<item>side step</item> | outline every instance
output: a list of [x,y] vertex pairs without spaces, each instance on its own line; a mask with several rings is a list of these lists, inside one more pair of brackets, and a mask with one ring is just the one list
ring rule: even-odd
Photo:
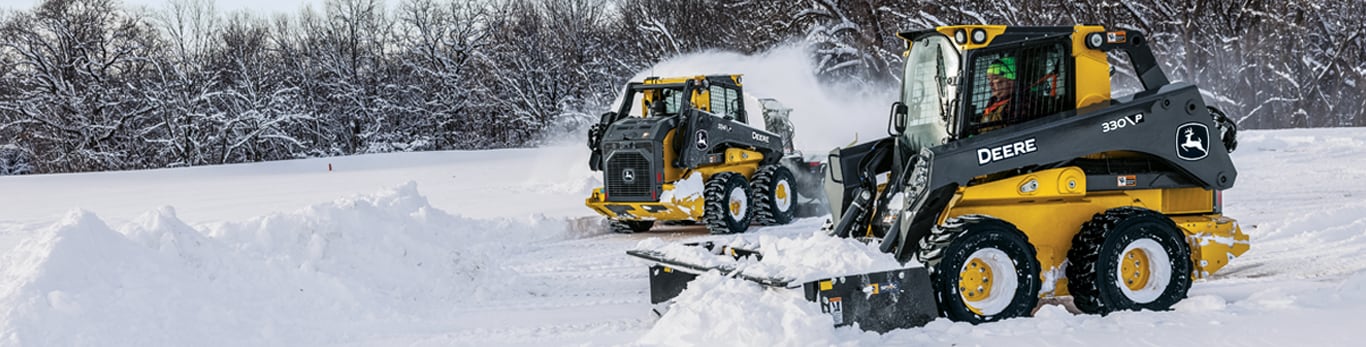
[[[743,279],[769,287],[787,290],[801,289],[806,299],[819,304],[823,313],[830,315],[835,326],[845,326],[856,324],[863,330],[880,332],[922,326],[938,317],[938,310],[930,283],[928,271],[922,267],[916,267],[822,279],[801,283],[793,283],[793,279],[752,276],[739,272],[736,264],[730,263],[708,266],[687,263],[670,258],[661,252],[646,250],[630,250],[627,254],[654,262],[649,268],[651,304],[667,303],[677,297],[698,274],[710,271],[717,271],[726,276]],[[726,247],[717,250],[713,243],[686,244],[729,255],[737,259],[752,256],[760,260],[763,256],[756,251]]]

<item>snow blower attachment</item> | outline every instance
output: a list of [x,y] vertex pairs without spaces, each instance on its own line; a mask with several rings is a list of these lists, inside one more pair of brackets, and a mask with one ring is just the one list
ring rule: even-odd
[[[627,233],[648,231],[657,221],[686,221],[704,223],[713,234],[745,232],[751,224],[768,225],[786,224],[796,217],[823,214],[819,161],[809,162],[792,148],[793,128],[787,116],[791,110],[772,99],[746,101],[738,74],[663,79],[654,77],[627,85],[619,110],[602,115],[601,122],[589,129],[590,169],[603,172],[605,186],[593,190],[585,205],[609,218],[613,232]],[[641,117],[630,117],[632,110],[637,108]]]
[[[1167,310],[1184,298],[1193,280],[1208,277],[1250,248],[1236,221],[1222,214],[1222,191],[1233,187],[1237,174],[1229,155],[1236,146],[1236,125],[1220,111],[1205,105],[1196,85],[1170,82],[1159,67],[1144,35],[1133,31],[1107,31],[1101,26],[1019,27],[975,25],[946,27],[897,34],[908,43],[900,100],[892,104],[888,137],[831,151],[824,183],[832,214],[831,235],[868,240],[902,261],[924,264],[928,279],[911,272],[897,287],[916,291],[929,286],[937,315],[974,324],[1030,315],[1042,298],[1070,297],[1078,310],[1101,315],[1123,310]],[[685,279],[653,274],[671,269],[708,270],[669,260],[669,255],[634,251],[630,254],[656,262],[651,278],[655,302],[677,293]],[[1107,52],[1126,52],[1143,90],[1131,96],[1111,98]],[[877,309],[907,312],[929,300],[913,296],[910,300],[869,302]],[[876,282],[871,274],[844,276],[860,284]],[[878,326],[911,327],[924,321],[909,319]],[[846,313],[843,322],[875,319]],[[822,302],[827,313],[838,309]]]

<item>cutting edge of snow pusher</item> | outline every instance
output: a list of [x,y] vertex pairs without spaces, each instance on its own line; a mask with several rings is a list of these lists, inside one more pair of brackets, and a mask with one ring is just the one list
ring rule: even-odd
[[[790,279],[746,275],[736,264],[698,265],[672,259],[657,251],[633,250],[627,254],[654,262],[649,268],[651,304],[671,303],[699,274],[717,270],[721,275],[746,280],[779,290],[801,290],[805,300],[819,304],[821,312],[831,316],[834,326],[856,325],[863,330],[880,332],[922,326],[938,317],[938,310],[927,268],[914,267],[827,278],[797,283]],[[739,259],[752,256],[758,259],[763,256],[755,251],[723,246],[719,251]],[[708,242],[691,245],[715,251],[717,246]]]

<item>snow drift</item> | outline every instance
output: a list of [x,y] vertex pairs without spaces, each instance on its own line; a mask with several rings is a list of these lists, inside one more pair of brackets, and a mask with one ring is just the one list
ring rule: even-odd
[[441,316],[461,304],[495,294],[505,298],[550,289],[509,285],[516,277],[499,271],[496,256],[515,251],[500,238],[539,239],[556,235],[563,224],[501,220],[475,220],[454,216],[431,207],[412,182],[374,195],[341,199],[288,213],[278,213],[242,222],[212,224],[197,228],[180,221],[170,206],[149,212],[128,225],[113,229],[92,212],[75,210],[14,246],[0,261],[0,307],[7,307],[0,319],[0,342],[9,345],[282,345],[350,341],[351,337],[336,334],[336,327],[360,327],[370,323],[422,320]]

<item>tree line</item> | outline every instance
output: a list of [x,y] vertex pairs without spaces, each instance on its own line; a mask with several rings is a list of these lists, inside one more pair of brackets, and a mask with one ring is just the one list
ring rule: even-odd
[[326,0],[321,6],[283,15],[217,11],[212,0],[173,0],[154,8],[130,8],[115,0],[46,0],[32,8],[0,12],[0,174],[48,173],[177,167],[367,153],[532,146],[555,134],[578,131],[605,110],[629,77],[657,62],[682,54],[715,49],[755,53],[793,42],[807,46],[817,75],[828,81],[895,89],[904,44],[893,35],[899,31],[962,23],[1007,23],[1015,25],[1066,25],[1092,23],[1147,32],[1160,59],[1173,79],[1200,83],[1210,101],[1250,128],[1366,125],[1365,4],[1356,0],[1282,1],[1135,0],[1131,1],[1025,2],[833,0],[777,1],[721,0],[495,0],[476,2],[457,0]]

